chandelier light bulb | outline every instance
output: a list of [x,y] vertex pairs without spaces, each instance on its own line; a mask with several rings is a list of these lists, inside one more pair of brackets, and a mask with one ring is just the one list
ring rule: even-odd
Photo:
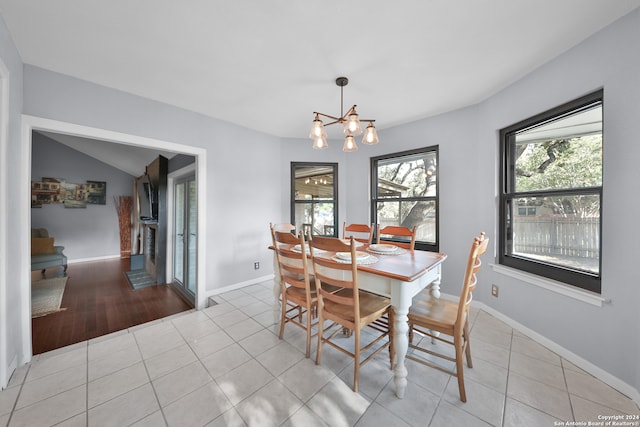
[[343,151],[346,152],[352,152],[358,150],[358,148],[355,139],[352,135],[347,135],[346,139],[345,137],[345,142],[343,147]]
[[318,115],[316,115],[316,117],[313,122],[309,136],[310,138],[315,140],[315,139],[319,137],[324,136],[326,137],[326,134],[322,120],[319,119]]
[[314,138],[313,149],[324,149],[328,148],[328,144],[325,136],[324,135],[320,135],[319,137]]
[[370,122],[366,129],[365,134],[362,141],[363,144],[372,145],[376,144],[379,142],[376,129],[375,128],[372,122]]
[[348,115],[344,125],[345,127],[344,131],[348,134],[355,135],[359,135],[363,133],[362,128],[357,114],[354,109],[352,113]]

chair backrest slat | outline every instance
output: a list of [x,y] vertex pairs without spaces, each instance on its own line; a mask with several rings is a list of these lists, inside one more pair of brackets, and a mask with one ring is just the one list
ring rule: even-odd
[[[284,292],[287,285],[305,290],[307,300],[310,300],[310,287],[309,270],[307,258],[307,250],[305,241],[301,232],[297,238],[289,231],[278,231],[272,224],[270,228],[271,232],[273,245],[280,275],[282,291]],[[300,245],[300,252],[292,250],[291,245]]]
[[373,238],[374,230],[374,224],[360,224],[356,223],[348,224],[347,225],[346,220],[343,225],[343,233],[342,235],[343,239],[347,239],[352,236],[358,241],[365,243],[371,243]]
[[[315,236],[309,243],[317,289],[319,289],[321,298],[329,300],[334,303],[347,306],[351,306],[354,312],[354,319],[360,318],[357,274],[356,251],[355,241],[354,237],[349,237],[349,244],[344,243],[342,240],[331,237]],[[353,290],[352,296],[338,295],[324,290],[322,286],[327,284]],[[340,263],[331,259],[331,256],[337,252],[350,252],[352,263]]]
[[401,226],[386,226],[378,231],[376,240],[379,245],[381,239],[381,235],[384,235],[398,238],[404,238],[409,241],[392,241],[391,243],[395,245],[403,248],[412,250],[415,248],[416,232],[417,227],[415,226],[411,229],[407,227]]
[[486,252],[490,239],[485,238],[485,233],[481,232],[479,236],[475,237],[471,247],[466,267],[462,290],[460,296],[456,322],[459,327],[457,333],[462,333],[462,327],[468,316],[471,301],[473,300],[472,294],[476,287],[477,283],[477,274],[482,264],[480,257]]

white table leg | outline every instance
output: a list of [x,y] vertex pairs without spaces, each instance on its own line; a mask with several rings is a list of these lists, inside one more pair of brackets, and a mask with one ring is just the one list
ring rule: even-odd
[[[429,286],[429,292],[432,298],[439,299],[441,294],[440,295],[440,290],[441,276],[438,276],[438,278],[432,282]],[[429,331],[431,332],[433,336],[431,339],[431,343],[434,344],[437,342],[435,337],[439,337],[439,332],[437,331]]]
[[440,297],[440,287],[441,279],[439,275],[438,278],[432,282],[429,286],[429,290],[430,294],[433,298],[439,299]]
[[408,348],[408,308],[395,307],[394,338],[394,346],[396,353],[394,376],[394,381],[396,388],[396,394],[398,398],[403,398],[406,390],[408,372],[405,366],[405,358]]
[[405,365],[405,358],[408,351],[409,344],[408,335],[409,328],[408,319],[408,314],[412,301],[413,296],[432,283],[440,283],[440,269],[437,268],[422,276],[417,280],[410,282],[392,282],[390,287],[391,303],[395,311],[394,334],[394,346],[396,354],[394,374],[394,383],[396,387],[396,394],[398,398],[404,398],[405,392],[407,385],[407,378],[408,372]]

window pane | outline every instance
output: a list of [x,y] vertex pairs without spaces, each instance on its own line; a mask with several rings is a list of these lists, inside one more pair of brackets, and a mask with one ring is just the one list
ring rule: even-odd
[[411,228],[416,227],[416,249],[438,251],[438,208],[437,203],[438,187],[438,145],[372,158],[372,180],[374,184],[372,188],[372,219],[381,227],[388,225],[396,225]]
[[295,166],[295,200],[333,200],[334,196],[334,186],[333,167],[329,166]]
[[431,151],[420,154],[382,160],[378,161],[378,198],[402,198],[413,197],[436,196],[436,183],[437,169],[436,156],[435,152]]
[[410,224],[409,229],[416,225],[416,241],[420,241],[430,243],[436,243],[436,205],[435,201],[386,201],[377,203],[377,222],[381,228],[390,225],[405,225]]
[[[518,198],[513,201],[513,221],[511,235],[511,254],[553,265],[597,274],[599,270],[600,236],[600,197],[596,195],[576,195],[572,196],[553,196],[534,198]],[[529,214],[531,207],[535,207],[535,215]]]
[[499,260],[501,264],[597,293],[601,293],[601,221],[603,134],[603,90],[598,90],[500,130],[501,142],[501,192]]
[[597,106],[527,130],[516,134],[514,154],[515,158],[515,192],[593,187],[602,186],[602,106]]
[[334,236],[334,203],[295,203],[295,223],[298,228],[306,234],[310,233],[313,235],[323,235]]

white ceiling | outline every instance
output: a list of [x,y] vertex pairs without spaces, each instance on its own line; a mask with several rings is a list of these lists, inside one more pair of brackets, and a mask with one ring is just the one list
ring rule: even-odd
[[[312,2],[297,0],[174,0],[0,0],[1,12],[22,57],[23,62],[177,106],[276,136],[307,138],[314,111],[335,115],[340,115],[340,90],[334,78],[345,75],[351,81],[344,91],[346,109],[356,103],[361,117],[376,119],[376,128],[382,129],[478,103],[640,5],[640,0],[330,0]],[[329,129],[329,139],[341,132]]]

